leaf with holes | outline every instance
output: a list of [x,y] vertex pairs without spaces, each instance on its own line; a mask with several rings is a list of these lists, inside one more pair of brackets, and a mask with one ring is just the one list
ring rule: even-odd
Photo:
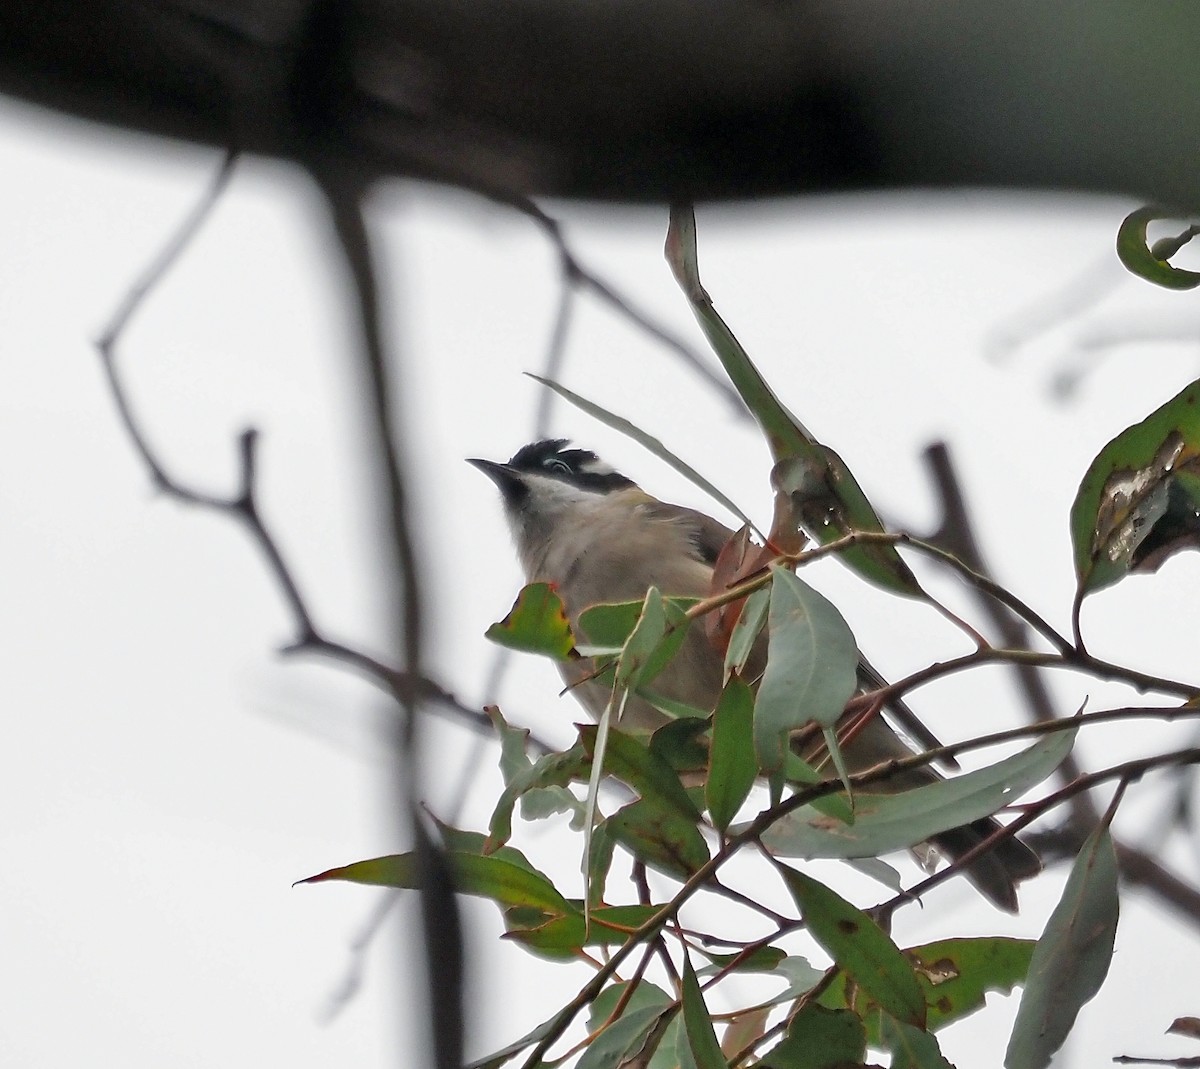
[[[949,938],[902,950],[912,967],[925,996],[927,1007],[926,1027],[932,1032],[968,1016],[984,1006],[988,991],[1007,994],[1017,985],[1024,983],[1035,944],[1033,940],[1002,937]],[[868,1043],[878,1048],[887,1045],[880,1031],[881,1016],[869,996],[845,975],[841,973],[820,997],[821,1004],[833,1008],[853,1009],[866,1022]]]
[[1132,571],[1155,571],[1169,556],[1184,549],[1200,547],[1200,381],[1194,382],[1144,420],[1126,429],[1101,450],[1084,476],[1071,511],[1071,529],[1078,586],[1078,598],[1116,582]]

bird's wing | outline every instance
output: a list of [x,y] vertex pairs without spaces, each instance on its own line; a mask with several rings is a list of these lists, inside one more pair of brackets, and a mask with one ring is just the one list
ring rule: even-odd
[[717,520],[700,511],[659,501],[654,501],[644,506],[650,514],[675,521],[685,528],[696,550],[698,558],[711,567],[715,564],[721,550],[733,535],[733,531]]
[[[685,526],[701,560],[711,566],[715,565],[720,552],[735,533],[722,523],[700,511],[659,501],[654,501],[645,506],[653,514],[673,519]],[[924,749],[940,748],[942,744],[903,700],[897,698],[888,702],[885,708],[890,717],[910,739]],[[864,690],[876,690],[886,685],[884,679],[860,653],[858,676],[860,684]],[[937,763],[952,771],[960,766],[952,757]]]

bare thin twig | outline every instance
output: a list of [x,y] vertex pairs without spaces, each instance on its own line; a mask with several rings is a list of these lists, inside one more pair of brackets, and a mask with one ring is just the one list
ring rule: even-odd
[[558,251],[565,286],[585,287],[649,336],[658,341],[682,360],[687,367],[698,375],[727,402],[738,419],[750,419],[749,413],[739,395],[703,356],[668,329],[655,321],[650,315],[635,307],[631,301],[581,263],[568,244],[558,221],[548,215],[533,201],[522,197],[504,197],[500,199],[538,224]]

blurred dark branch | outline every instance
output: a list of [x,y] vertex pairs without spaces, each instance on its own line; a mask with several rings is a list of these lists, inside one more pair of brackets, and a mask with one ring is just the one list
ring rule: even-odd
[[[390,378],[400,362],[387,357],[380,324],[378,287],[363,210],[364,187],[338,170],[314,166],[312,172],[326,198],[334,228],[348,266],[357,303],[370,412],[370,444],[387,519],[390,545],[400,581],[389,590],[390,608],[400,629],[403,676],[420,680],[423,627],[422,593],[406,483],[398,445],[402,432]],[[463,1063],[463,939],[454,883],[446,857],[427,832],[419,809],[422,793],[418,699],[411,685],[395,693],[404,713],[400,721],[397,795],[405,804],[415,844],[427,979],[426,997],[437,1069],[458,1069]]]
[[[556,249],[559,258],[561,285],[568,291],[588,289],[604,303],[679,358],[688,369],[697,375],[728,404],[736,418],[750,420],[750,413],[723,373],[714,368],[710,361],[647,313],[639,309],[627,298],[583,264],[568,244],[560,223],[527,198],[509,197],[486,192],[495,200],[508,204],[532,220],[539,226]],[[560,360],[567,321],[561,304],[547,364]]]
[[484,5],[468,0],[248,0],[237,4],[182,0],[43,0],[0,5],[0,91],[78,116],[150,133],[304,162],[326,152],[341,159],[364,185],[379,176],[417,176],[477,189],[488,183],[518,194],[657,202],[901,187],[1053,188],[1098,192],[1187,205],[1196,201],[1193,146],[1200,141],[1200,77],[1191,58],[1200,12],[1189,3],[950,0],[817,0],[764,3],[729,0],[583,4],[522,0]]

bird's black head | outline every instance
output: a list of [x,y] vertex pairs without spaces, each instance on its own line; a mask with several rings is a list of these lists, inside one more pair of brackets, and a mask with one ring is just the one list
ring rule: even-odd
[[604,462],[592,451],[576,448],[568,448],[568,439],[545,439],[522,447],[508,462],[508,467],[515,471],[546,476],[595,492],[604,493],[634,486],[632,480],[617,472]]

